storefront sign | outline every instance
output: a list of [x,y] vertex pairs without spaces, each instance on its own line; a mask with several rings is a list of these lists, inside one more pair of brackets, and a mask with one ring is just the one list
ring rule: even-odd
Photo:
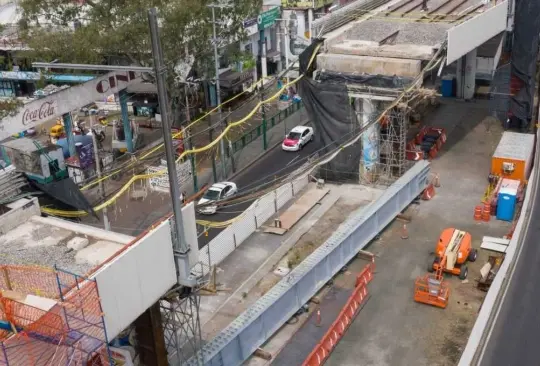
[[6,117],[0,121],[0,142],[12,135],[37,126],[43,123],[60,117],[64,114],[69,113],[91,103],[100,100],[104,100],[106,96],[116,93],[125,88],[138,79],[138,74],[131,72],[112,72],[82,84],[78,85],[62,90],[43,98],[34,100],[20,108],[16,114]]
[[332,5],[334,0],[281,0],[282,7],[289,9],[318,9],[323,7],[327,5]]
[[271,9],[260,14],[257,19],[258,26],[259,30],[263,30],[270,27],[275,24],[276,20],[280,17],[280,7],[276,7]]
[[1,72],[0,73],[0,79],[7,80],[31,80],[36,81],[40,79],[40,74],[36,72],[32,72],[10,71],[3,71]]
[[46,120],[54,118],[57,110],[57,100],[52,100],[50,101],[45,101],[37,105],[30,103],[24,106],[22,117],[22,126],[28,126],[38,121],[42,120]]
[[257,18],[253,18],[244,21],[243,24],[244,29],[248,37],[258,33],[258,22]]
[[[157,167],[149,167],[147,170],[147,174],[152,174],[160,172],[162,173],[158,176],[150,177],[149,180],[150,187],[152,190],[166,193],[170,193],[169,178],[168,180],[167,165],[162,165]],[[185,162],[176,164],[178,180],[179,185],[181,186],[190,180],[192,173],[191,164],[190,160],[186,160]]]

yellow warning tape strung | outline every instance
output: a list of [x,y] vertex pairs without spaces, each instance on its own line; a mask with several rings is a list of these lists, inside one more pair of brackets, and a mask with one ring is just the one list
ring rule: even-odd
[[[221,139],[225,137],[228,132],[233,128],[241,125],[251,118],[259,109],[263,105],[271,102],[280,96],[289,86],[293,85],[303,78],[304,75],[300,75],[299,77],[290,82],[285,84],[279,91],[270,97],[262,101],[259,101],[252,111],[243,118],[238,121],[229,124],[216,139],[205,146],[195,149],[185,150],[176,161],[176,163],[188,155],[200,153],[209,150],[218,144]],[[111,205],[123,194],[128,190],[133,183],[139,180],[160,176],[167,174],[167,170],[164,169],[158,172],[138,175],[133,176],[120,190],[104,202],[93,208],[95,212]],[[42,212],[50,215],[68,217],[79,217],[87,215],[87,212],[80,210],[69,211],[45,207],[42,207]],[[319,44],[315,49],[309,61],[308,68],[310,67],[316,55],[322,44]]]
[[[119,173],[130,168],[140,160],[144,159],[149,156],[156,152],[164,147],[164,144],[162,143],[146,152],[142,153],[142,155],[137,158],[124,167],[119,168],[108,174],[99,179],[94,180],[81,188],[82,191],[87,190],[95,186],[101,182],[106,180]],[[187,130],[192,127],[199,122],[203,120],[208,116],[217,111],[219,108],[224,106],[238,98],[242,95],[248,92],[249,88],[224,102],[217,106],[189,124],[184,128]],[[182,132],[178,132],[180,133],[173,134],[173,139],[181,136]],[[257,83],[253,83],[252,86],[253,86]]]

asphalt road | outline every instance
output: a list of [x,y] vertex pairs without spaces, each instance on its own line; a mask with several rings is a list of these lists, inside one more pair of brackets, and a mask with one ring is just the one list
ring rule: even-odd
[[505,296],[482,359],[479,365],[484,366],[533,365],[540,365],[540,348],[537,343],[540,338],[540,291],[538,287],[538,280],[540,276],[540,246],[538,242],[540,235],[540,203],[536,199],[531,213],[529,226],[523,244],[522,250],[517,260],[515,270],[510,282]]
[[[239,195],[267,183],[273,179],[285,176],[297,169],[304,163],[309,156],[321,148],[321,143],[317,139],[307,144],[301,151],[295,152],[285,152],[279,146],[270,151],[262,158],[237,177],[231,180],[238,185]],[[250,206],[253,200],[221,208],[215,215],[205,215],[197,214],[197,219],[203,220],[220,222],[230,220],[238,215]],[[218,234],[223,229],[209,229],[208,236],[202,235],[199,238],[199,249],[204,246]]]

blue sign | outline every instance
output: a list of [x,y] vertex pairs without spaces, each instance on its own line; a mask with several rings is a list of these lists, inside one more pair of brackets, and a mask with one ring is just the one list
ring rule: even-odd
[[91,143],[86,145],[81,146],[79,152],[78,150],[80,168],[85,169],[91,166],[94,162],[94,155],[93,146]]

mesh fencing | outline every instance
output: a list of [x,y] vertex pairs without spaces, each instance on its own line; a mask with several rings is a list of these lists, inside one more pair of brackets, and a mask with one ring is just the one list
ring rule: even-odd
[[501,122],[505,122],[508,117],[508,113],[510,109],[511,87],[511,64],[507,64],[500,67],[496,70],[491,83],[489,92],[490,98],[489,107],[491,115],[496,118]]
[[258,199],[246,210],[242,213],[239,219],[220,233],[204,247],[200,249],[199,256],[200,263],[192,269],[192,273],[196,276],[204,276],[209,273],[211,267],[220,263],[248,238],[252,234],[263,225],[275,214],[293,198],[300,194],[304,188],[308,185],[309,179],[309,173],[306,173],[292,181],[286,183]]

